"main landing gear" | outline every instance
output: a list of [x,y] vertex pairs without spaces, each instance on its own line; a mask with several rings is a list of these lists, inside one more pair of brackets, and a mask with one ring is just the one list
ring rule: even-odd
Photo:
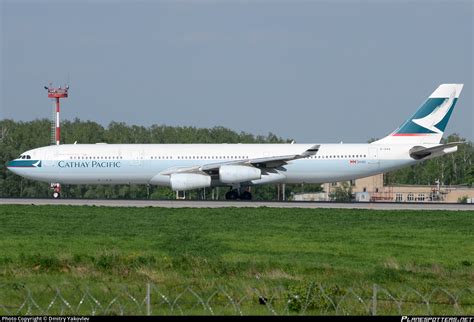
[[243,192],[239,194],[239,189],[230,189],[225,195],[226,200],[235,200],[239,199],[244,200],[251,200],[252,198],[252,194],[248,191],[243,191]]
[[53,191],[52,197],[55,199],[59,199],[61,194],[61,185],[58,183],[51,183],[50,186]]

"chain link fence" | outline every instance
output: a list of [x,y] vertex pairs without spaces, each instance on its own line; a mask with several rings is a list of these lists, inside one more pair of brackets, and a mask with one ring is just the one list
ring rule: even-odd
[[91,289],[47,287],[39,290],[16,284],[12,285],[0,285],[0,315],[474,315],[474,288],[467,288],[455,291],[438,288],[423,292],[407,287],[392,292],[382,286],[374,284],[371,289],[342,288],[311,283],[298,287],[285,287],[237,290],[218,287],[206,290],[191,286],[180,289],[169,290],[152,283],[145,283],[142,288],[134,288],[111,289],[104,287]]

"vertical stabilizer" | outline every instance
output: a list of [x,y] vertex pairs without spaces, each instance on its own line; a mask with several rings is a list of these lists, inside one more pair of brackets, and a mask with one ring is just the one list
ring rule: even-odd
[[389,135],[372,143],[375,144],[436,144],[440,143],[442,137],[455,105],[463,88],[463,84],[443,84],[438,87],[418,109],[412,117],[405,121],[402,125]]

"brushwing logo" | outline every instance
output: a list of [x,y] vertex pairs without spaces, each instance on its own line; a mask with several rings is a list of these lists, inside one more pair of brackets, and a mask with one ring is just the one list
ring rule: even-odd
[[38,168],[42,166],[41,160],[12,160],[7,163],[7,168],[30,168],[34,167]]
[[436,107],[433,112],[426,116],[422,118],[416,119],[412,119],[413,122],[423,127],[424,128],[436,133],[442,134],[443,132],[435,126],[442,121],[449,111],[454,101],[456,94],[456,90],[454,89],[448,98],[443,101],[443,103]]

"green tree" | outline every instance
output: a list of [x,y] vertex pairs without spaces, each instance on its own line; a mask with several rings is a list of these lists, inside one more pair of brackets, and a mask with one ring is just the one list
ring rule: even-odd
[[336,186],[333,191],[329,194],[329,196],[333,201],[340,202],[350,202],[352,199],[352,190],[351,186],[345,181],[340,183],[340,185]]

